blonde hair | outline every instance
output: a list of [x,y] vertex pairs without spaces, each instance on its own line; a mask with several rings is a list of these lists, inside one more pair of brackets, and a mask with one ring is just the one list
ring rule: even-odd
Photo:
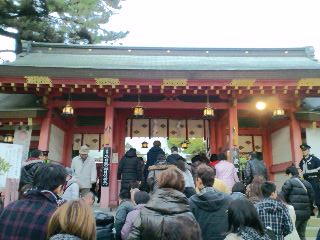
[[184,190],[185,186],[185,182],[183,174],[181,170],[180,170],[175,166],[170,166],[169,168],[165,170],[160,173],[157,179],[158,181],[159,188],[172,188],[182,192]]
[[48,238],[49,238],[57,234],[68,234],[76,236],[84,240],[96,240],[96,229],[95,220],[92,212],[89,206],[85,204],[83,200],[73,200],[75,201],[70,201],[64,204],[55,211],[50,219],[48,226]]

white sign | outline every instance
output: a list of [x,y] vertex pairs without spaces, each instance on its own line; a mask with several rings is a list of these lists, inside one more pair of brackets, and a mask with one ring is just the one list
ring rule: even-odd
[[307,128],[306,131],[306,142],[311,148],[310,153],[315,155],[316,157],[320,158],[320,128]]
[[26,161],[28,158],[29,149],[31,140],[32,130],[32,126],[20,125],[15,128],[14,137],[13,145],[14,144],[23,145],[23,161]]
[[4,160],[6,164],[7,163],[11,165],[8,172],[4,173],[0,170],[0,188],[4,188],[6,184],[6,178],[14,178],[18,179],[20,178],[21,166],[23,154],[23,146],[21,145],[12,144],[0,143],[0,158]]
[[113,153],[112,156],[112,163],[118,163],[118,153]]

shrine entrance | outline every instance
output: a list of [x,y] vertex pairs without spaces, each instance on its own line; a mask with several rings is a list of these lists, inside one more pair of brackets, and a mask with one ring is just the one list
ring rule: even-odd
[[127,134],[125,140],[125,151],[132,147],[136,149],[139,156],[143,157],[145,161],[148,150],[152,147],[155,140],[159,140],[161,143],[161,147],[167,155],[171,154],[171,147],[174,146],[178,147],[179,154],[185,158],[189,163],[193,155],[200,153],[208,154],[210,145],[210,139],[209,120],[197,119],[179,119],[159,118],[139,119],[129,118],[127,121]]

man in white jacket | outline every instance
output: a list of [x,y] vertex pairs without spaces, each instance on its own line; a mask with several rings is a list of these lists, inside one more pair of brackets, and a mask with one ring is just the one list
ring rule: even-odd
[[96,166],[94,159],[93,159],[88,156],[89,152],[89,147],[85,145],[80,148],[79,152],[79,156],[73,158],[72,161],[71,168],[74,172],[74,176],[79,180],[80,184],[80,192],[81,196],[82,196],[89,192],[92,185],[92,184],[96,182],[97,175],[97,171]]

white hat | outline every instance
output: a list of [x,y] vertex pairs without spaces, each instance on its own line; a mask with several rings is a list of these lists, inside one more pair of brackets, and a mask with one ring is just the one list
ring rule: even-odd
[[89,153],[89,149],[87,145],[84,145],[80,147],[79,153],[82,154],[88,154]]

